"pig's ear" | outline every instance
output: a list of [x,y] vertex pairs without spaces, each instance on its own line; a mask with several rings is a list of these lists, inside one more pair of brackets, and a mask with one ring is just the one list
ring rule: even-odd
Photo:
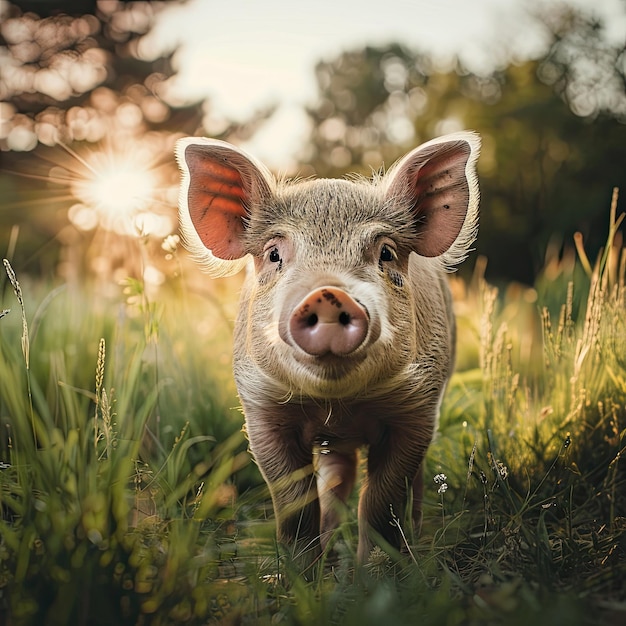
[[459,132],[434,139],[416,148],[399,161],[386,176],[387,194],[391,201],[406,205],[412,213],[418,234],[414,249],[422,257],[442,257],[446,265],[453,265],[464,259],[471,244],[476,237],[479,194],[475,168],[480,148],[480,137],[472,132]]
[[179,216],[185,245],[213,277],[232,275],[247,265],[243,236],[250,210],[269,197],[274,187],[274,179],[264,166],[235,146],[222,141],[205,138],[187,138],[177,141],[176,156],[182,175],[179,200]]

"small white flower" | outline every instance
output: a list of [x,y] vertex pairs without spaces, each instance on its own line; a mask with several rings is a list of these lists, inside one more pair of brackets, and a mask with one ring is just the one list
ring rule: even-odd
[[180,237],[175,234],[171,234],[166,237],[163,241],[162,246],[161,244],[162,249],[169,253],[173,254],[177,251],[180,241]]
[[446,484],[445,482],[441,484],[438,489],[438,494],[443,494],[447,491],[448,487],[447,482]]
[[496,461],[496,468],[502,480],[506,480],[508,476],[508,468],[504,463],[500,461]]
[[435,484],[436,484],[440,485],[445,483],[447,479],[446,475],[442,473],[435,475],[433,481],[434,479]]

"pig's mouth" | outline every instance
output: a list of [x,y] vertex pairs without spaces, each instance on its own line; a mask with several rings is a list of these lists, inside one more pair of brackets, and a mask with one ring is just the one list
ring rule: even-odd
[[311,375],[320,379],[327,380],[338,381],[345,378],[354,372],[357,367],[366,359],[366,351],[360,351],[359,353],[346,356],[340,356],[330,352],[320,355],[311,355],[298,353],[296,358],[307,370]]

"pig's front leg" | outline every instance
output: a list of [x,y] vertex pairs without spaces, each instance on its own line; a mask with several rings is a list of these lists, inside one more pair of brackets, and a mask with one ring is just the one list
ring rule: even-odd
[[316,456],[316,475],[320,504],[320,539],[322,548],[325,549],[331,537],[332,533],[345,515],[347,508],[346,502],[354,486],[356,478],[357,455],[355,450],[345,450],[341,451],[321,449]]
[[303,441],[300,429],[293,425],[293,420],[277,419],[276,414],[270,415],[259,412],[248,412],[246,419],[250,448],[268,485],[272,499],[277,527],[277,534],[279,542],[290,547],[294,556],[311,563],[320,553],[320,511],[312,460],[312,447]]
[[[412,513],[414,527],[419,527],[421,516],[421,496],[422,464],[431,435],[429,432],[407,429],[389,430],[381,442],[370,445],[368,456],[368,468],[367,479],[361,493],[359,505],[359,533],[358,562],[365,563],[373,546],[380,537],[393,547],[399,549],[403,547],[402,534],[398,526],[405,523],[405,514],[409,490],[412,490],[414,498]],[[408,529],[403,527],[403,531],[406,536]]]

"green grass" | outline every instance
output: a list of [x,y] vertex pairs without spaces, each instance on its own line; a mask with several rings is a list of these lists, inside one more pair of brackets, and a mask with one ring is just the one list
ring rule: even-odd
[[500,294],[477,274],[470,286],[455,281],[460,334],[458,366],[445,399],[438,435],[426,460],[424,523],[419,538],[407,534],[409,557],[374,551],[367,566],[355,569],[356,514],[336,532],[336,558],[304,573],[275,543],[267,492],[248,454],[230,371],[230,337],[237,283],[215,281],[208,289],[193,290],[190,279],[172,278],[154,294],[141,281],[129,279],[122,287],[97,283],[49,287],[5,270],[0,310],[11,309],[0,321],[0,622],[10,625],[203,624],[618,624],[626,619],[626,472],[623,459],[626,419],[626,258],[613,208],[607,248],[593,268],[580,247],[577,264],[552,259],[533,290],[510,286]]

